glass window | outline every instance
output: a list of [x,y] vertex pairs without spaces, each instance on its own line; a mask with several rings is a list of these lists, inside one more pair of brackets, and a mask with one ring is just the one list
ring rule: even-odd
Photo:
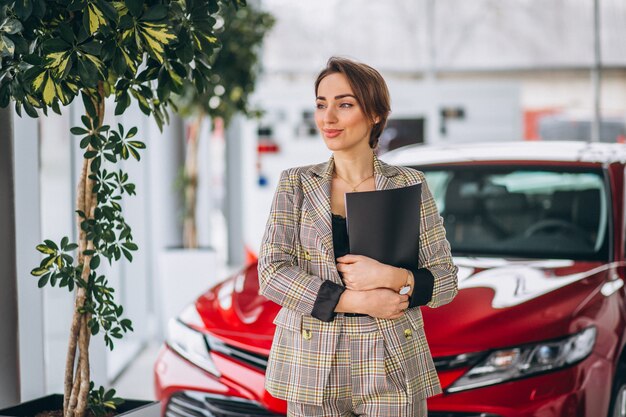
[[602,169],[578,169],[569,167],[483,166],[416,167],[424,172],[443,219],[449,241],[455,255],[494,256],[589,260],[608,259],[609,206]]

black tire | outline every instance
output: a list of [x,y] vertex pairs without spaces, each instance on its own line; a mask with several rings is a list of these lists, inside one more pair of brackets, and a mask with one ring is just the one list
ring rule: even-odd
[[626,363],[622,360],[618,365],[612,388],[611,398],[608,417],[626,417]]

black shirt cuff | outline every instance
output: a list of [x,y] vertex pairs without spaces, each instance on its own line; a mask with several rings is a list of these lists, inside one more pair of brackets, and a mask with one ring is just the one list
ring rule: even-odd
[[414,286],[412,294],[409,300],[409,308],[425,305],[432,299],[434,284],[434,276],[428,269],[424,268],[412,269],[411,271],[414,277]]
[[345,291],[345,287],[328,280],[327,280],[322,283],[316,298],[311,315],[320,320],[326,322],[332,322],[336,314],[334,311],[339,301],[341,294]]

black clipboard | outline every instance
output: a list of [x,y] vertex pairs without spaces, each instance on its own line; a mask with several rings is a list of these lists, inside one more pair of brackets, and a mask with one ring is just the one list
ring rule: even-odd
[[349,193],[345,193],[345,203],[350,254],[365,255],[382,263],[406,269],[414,269],[418,267],[421,194],[422,189],[421,183],[409,186],[393,189]]

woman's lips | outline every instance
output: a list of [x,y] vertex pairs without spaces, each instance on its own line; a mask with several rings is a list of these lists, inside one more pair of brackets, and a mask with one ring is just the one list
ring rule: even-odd
[[323,129],[324,135],[328,138],[334,138],[341,134],[342,130],[338,129]]

